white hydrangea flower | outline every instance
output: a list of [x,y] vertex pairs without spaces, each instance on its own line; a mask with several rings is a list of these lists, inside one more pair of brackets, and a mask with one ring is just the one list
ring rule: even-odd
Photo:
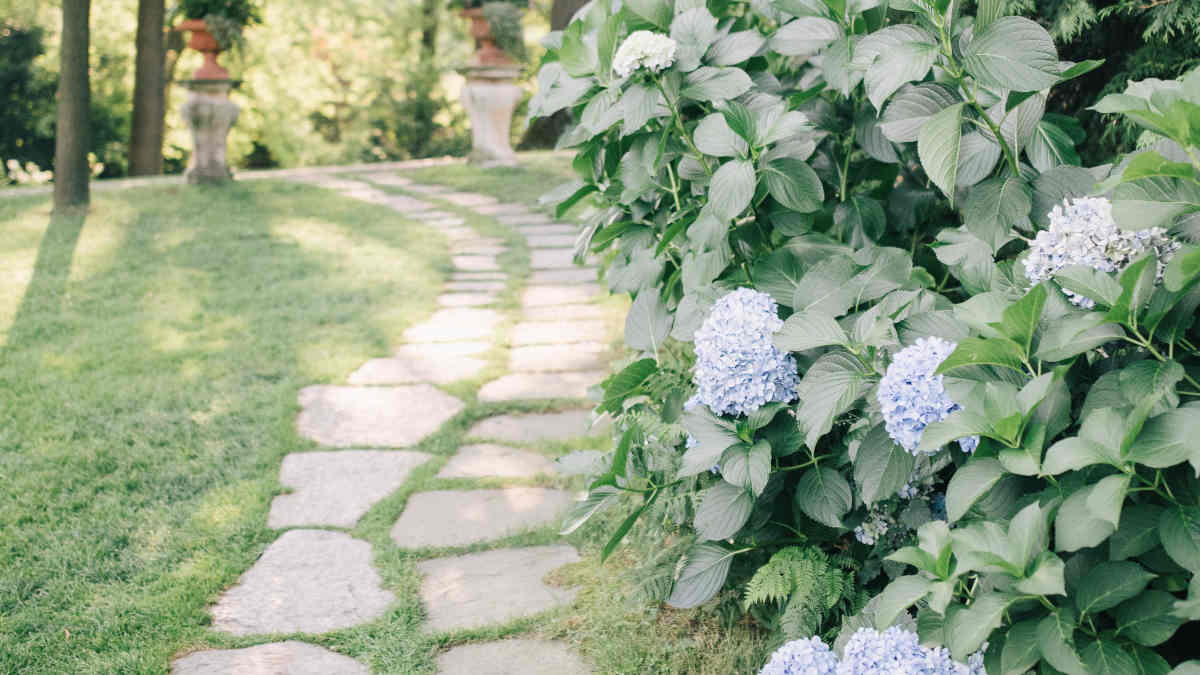
[[675,40],[665,35],[644,30],[638,30],[629,35],[616,52],[613,61],[613,68],[618,77],[623,78],[627,77],[639,68],[644,67],[653,72],[657,73],[671,66],[675,60],[677,45]]
[[[1180,245],[1168,237],[1165,230],[1157,227],[1135,231],[1121,230],[1113,220],[1111,203],[1107,198],[1085,197],[1066,201],[1049,212],[1050,228],[1039,233],[1031,244],[1029,256],[1024,260],[1026,276],[1036,284],[1051,278],[1055,272],[1067,266],[1084,265],[1105,273],[1119,272],[1136,258],[1151,250],[1156,251],[1158,280],[1161,280],[1167,262]],[[1062,290],[1075,305],[1085,308],[1093,308],[1094,300],[1068,290]]]

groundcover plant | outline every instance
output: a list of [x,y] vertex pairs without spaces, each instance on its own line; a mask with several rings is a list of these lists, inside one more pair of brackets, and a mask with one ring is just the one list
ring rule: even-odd
[[605,507],[628,511],[603,553],[611,553],[635,524],[662,533],[661,551],[638,571],[641,596],[683,609],[716,602],[732,615],[746,614],[783,641],[818,636],[838,660],[857,631],[899,626],[961,665],[982,654],[988,673],[1192,673],[1200,605],[1200,333],[1195,325],[1200,283],[1200,71],[1174,81],[1138,81],[1094,106],[1145,128],[1139,150],[1102,166],[1082,168],[1074,148],[1083,133],[1071,118],[1044,112],[1054,87],[1099,65],[1061,61],[1049,33],[1033,20],[1003,15],[1004,2],[980,0],[972,15],[952,0],[594,1],[563,32],[550,35],[532,109],[543,116],[568,107],[577,121],[559,143],[574,150],[578,180],[549,195],[561,210],[588,199],[597,207],[576,252],[606,255],[608,285],[634,297],[625,338],[636,354],[605,383],[600,409],[615,416],[620,440],[563,526],[569,532]]

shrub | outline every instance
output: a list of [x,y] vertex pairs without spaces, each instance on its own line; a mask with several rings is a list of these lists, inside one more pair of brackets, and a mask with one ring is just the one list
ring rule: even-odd
[[[944,645],[958,663],[984,648],[988,672],[1130,672],[1164,673],[1194,652],[1180,628],[1200,618],[1200,444],[1200,339],[1194,321],[1200,293],[1200,71],[1176,81],[1139,81],[1094,107],[1144,127],[1141,150],[1104,165],[1083,169],[1076,148],[1083,132],[1070,117],[1045,112],[1052,89],[1101,65],[1063,62],[1047,30],[988,1],[971,17],[947,0],[726,2],[630,0],[618,11],[598,0],[560,34],[552,34],[532,110],[543,116],[567,107],[578,121],[559,142],[574,150],[578,180],[551,194],[561,211],[586,198],[599,206],[576,252],[606,255],[608,285],[633,296],[625,340],[637,355],[605,382],[600,410],[614,415],[620,442],[563,526],[569,532],[606,506],[631,509],[603,551],[608,555],[639,520],[687,547],[666,578],[640,584],[676,608],[733,600],[722,588],[745,590],[743,610],[784,639],[848,636],[865,624],[883,631],[916,609],[915,627],[924,644]],[[796,394],[763,395],[763,379],[762,331],[795,362]],[[758,303],[737,301],[733,317],[707,324],[714,305],[729,314],[731,292],[769,295],[778,307],[777,321],[758,319]],[[712,377],[710,362],[734,366],[718,396],[697,393],[691,377]],[[850,590],[830,596],[837,578]]]

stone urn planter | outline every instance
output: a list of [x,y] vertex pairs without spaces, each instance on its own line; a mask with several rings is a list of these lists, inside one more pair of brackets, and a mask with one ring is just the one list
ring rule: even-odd
[[461,91],[460,100],[470,119],[472,135],[472,149],[468,159],[472,162],[488,166],[502,165],[509,166],[516,165],[516,156],[511,146],[510,134],[513,112],[523,96],[523,90],[515,83],[521,72],[521,66],[498,46],[492,35],[490,24],[479,7],[460,12],[471,22],[470,33],[476,44],[476,51],[466,66],[458,70],[468,80]]
[[476,43],[476,53],[472,56],[469,66],[478,67],[495,67],[500,66],[511,67],[516,66],[515,61],[498,46],[492,34],[490,25],[481,8],[462,9],[462,15],[470,21],[470,34]]
[[186,19],[180,23],[177,29],[181,31],[189,31],[191,35],[187,46],[203,54],[204,63],[196,70],[193,76],[194,80],[230,80],[229,72],[217,62],[217,56],[223,51],[218,41],[209,30],[203,19]]

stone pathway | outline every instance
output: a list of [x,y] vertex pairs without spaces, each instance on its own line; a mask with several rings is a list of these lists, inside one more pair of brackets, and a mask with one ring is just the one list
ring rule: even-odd
[[[437,302],[440,307],[424,322],[411,326],[392,355],[371,359],[346,377],[346,385],[313,385],[300,391],[297,433],[329,449],[287,455],[280,468],[280,482],[291,491],[273,499],[267,526],[284,531],[212,608],[213,629],[232,636],[317,635],[376,621],[398,601],[373,565],[380,552],[350,533],[373,506],[396,492],[434,455],[409,449],[437,432],[468,405],[439,387],[480,378],[494,362],[507,370],[477,388],[480,402],[575,399],[575,408],[558,412],[500,414],[476,422],[435,478],[459,485],[482,479],[502,487],[425,490],[410,494],[389,535],[395,547],[429,558],[417,563],[425,620],[422,630],[428,635],[500,625],[571,603],[577,591],[546,585],[545,575],[580,558],[571,545],[506,547],[467,553],[452,550],[481,546],[557,522],[573,497],[561,489],[527,486],[530,479],[556,475],[560,468],[549,456],[514,445],[567,441],[608,430],[588,427],[589,414],[580,399],[606,376],[609,340],[615,331],[610,310],[593,302],[603,294],[595,268],[574,266],[572,255],[576,228],[490,196],[417,183],[394,173],[360,173],[361,180],[347,175],[301,175],[293,178],[392,209],[433,228],[450,241],[452,271]],[[238,649],[199,651],[174,660],[171,672],[182,675],[366,674],[365,664],[303,641],[291,640]],[[541,640],[509,639],[458,645],[438,655],[439,674],[551,673],[569,675],[592,671],[565,643]],[[515,317],[499,305],[516,283],[507,270],[506,240],[477,233],[458,212],[493,218],[526,238],[531,267]]]

